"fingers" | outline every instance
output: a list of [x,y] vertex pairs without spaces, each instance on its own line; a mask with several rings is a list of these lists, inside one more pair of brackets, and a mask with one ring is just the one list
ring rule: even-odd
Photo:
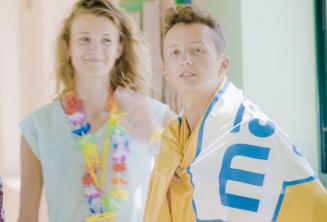
[[182,179],[175,173],[172,180],[175,182],[179,183],[182,182]]
[[135,110],[138,107],[144,104],[145,99],[146,101],[146,96],[143,96],[139,93],[135,91],[134,91],[129,87],[124,87],[118,86],[113,95],[114,98],[118,105],[120,109],[127,112],[131,112]]
[[133,90],[129,87],[122,87],[118,86],[114,93],[114,98],[117,104],[119,112],[123,112],[129,114],[120,122],[127,128],[129,132],[143,141],[149,141],[153,133],[160,124],[156,120],[154,111],[150,103],[149,97],[141,93],[137,92]]
[[174,182],[178,182],[178,183],[182,182],[181,174],[183,170],[181,166],[178,166],[174,174],[173,179]]

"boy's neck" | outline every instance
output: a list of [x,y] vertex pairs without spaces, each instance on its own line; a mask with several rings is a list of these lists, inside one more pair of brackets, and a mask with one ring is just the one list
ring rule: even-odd
[[192,132],[196,126],[204,112],[205,112],[211,100],[214,95],[215,91],[211,91],[209,92],[205,92],[193,94],[192,96],[186,96],[182,99],[183,103],[184,115],[185,116],[188,123],[190,132]]
[[190,132],[192,132],[200,120],[202,116],[206,111],[210,102],[214,96],[217,91],[221,89],[222,85],[226,82],[226,78],[223,77],[219,82],[218,86],[215,88],[211,90],[204,90],[200,92],[195,92],[191,94],[193,95],[186,95],[182,96],[182,103],[184,110],[184,116],[185,116],[189,126]]

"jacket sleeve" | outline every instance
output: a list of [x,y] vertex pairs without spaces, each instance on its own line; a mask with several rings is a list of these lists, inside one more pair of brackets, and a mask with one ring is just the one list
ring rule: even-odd
[[167,193],[171,180],[172,179],[176,169],[181,162],[182,154],[182,148],[179,143],[178,136],[178,123],[173,122],[164,132],[162,136],[162,139],[159,153],[157,157],[155,166],[152,173],[147,197],[147,202],[144,217],[144,222],[168,222],[172,221],[168,202]]

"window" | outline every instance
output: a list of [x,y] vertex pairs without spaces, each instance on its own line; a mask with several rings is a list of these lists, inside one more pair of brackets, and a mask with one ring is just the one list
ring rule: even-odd
[[315,0],[316,18],[316,38],[317,42],[316,46],[317,50],[317,69],[318,77],[319,97],[320,123],[321,157],[321,169],[324,174],[327,174],[327,47],[326,22],[327,24],[326,10],[327,12],[326,5],[326,0]]

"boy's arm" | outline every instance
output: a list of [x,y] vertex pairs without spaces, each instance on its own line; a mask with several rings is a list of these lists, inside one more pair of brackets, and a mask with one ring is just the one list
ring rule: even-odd
[[174,122],[163,132],[159,155],[157,157],[156,163],[152,173],[148,192],[147,201],[144,218],[144,222],[167,222],[171,221],[171,217],[167,195],[169,188],[170,183],[174,175],[176,169],[179,165],[181,161],[182,155],[182,149],[179,143],[178,136],[178,126]]

